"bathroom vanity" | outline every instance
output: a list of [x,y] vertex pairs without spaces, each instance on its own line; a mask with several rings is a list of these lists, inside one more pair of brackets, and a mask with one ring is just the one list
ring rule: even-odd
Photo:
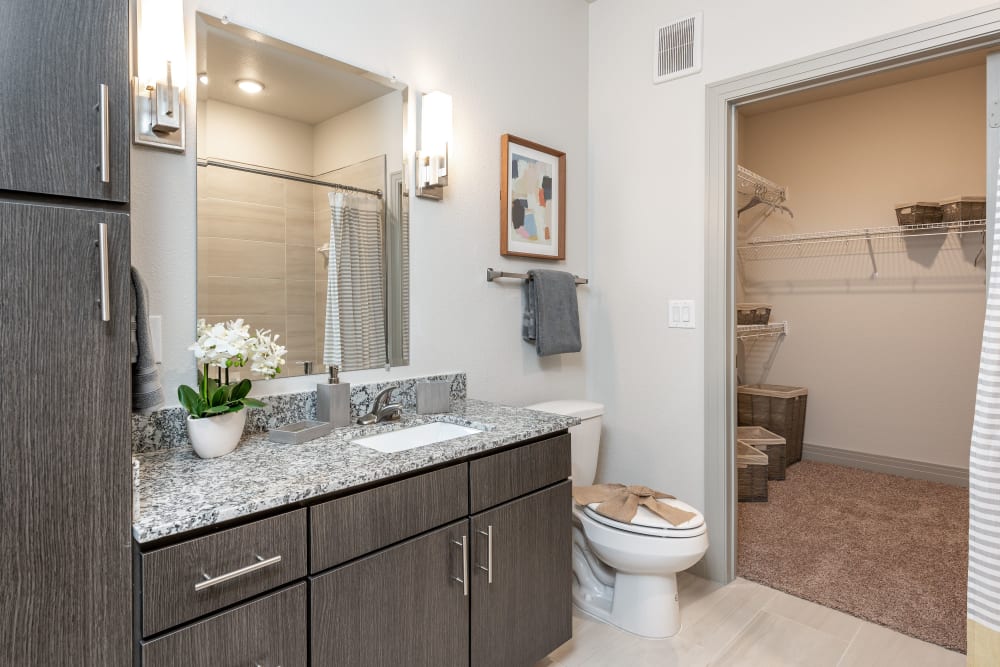
[[[216,665],[221,655],[231,664],[292,667],[310,665],[532,665],[571,637],[571,575],[570,418],[467,400],[456,412],[437,419],[483,427],[481,433],[387,455],[352,443],[359,429],[340,429],[306,445],[277,445],[255,435],[230,457],[200,462],[182,448],[141,455],[140,513],[135,525],[135,629],[137,663],[149,667],[169,665]],[[409,414],[400,425],[378,427],[382,432],[431,420]]]

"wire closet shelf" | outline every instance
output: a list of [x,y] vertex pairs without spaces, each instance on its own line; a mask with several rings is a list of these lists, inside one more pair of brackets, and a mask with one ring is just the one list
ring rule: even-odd
[[756,196],[762,203],[773,205],[783,204],[787,199],[788,192],[786,188],[742,166],[737,166],[737,180],[736,184],[738,193],[750,197]]
[[738,246],[738,250],[742,251],[772,247],[821,244],[826,243],[878,240],[892,238],[916,238],[952,234],[982,233],[985,229],[985,219],[972,220],[869,228],[864,228],[760,237],[751,238],[742,245]]
[[761,338],[776,337],[788,335],[789,326],[787,321],[770,323],[765,325],[737,325],[736,330],[736,336],[738,340],[752,340]]

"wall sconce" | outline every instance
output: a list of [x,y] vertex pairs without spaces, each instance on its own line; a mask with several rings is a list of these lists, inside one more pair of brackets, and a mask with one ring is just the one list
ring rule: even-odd
[[185,109],[184,90],[187,71],[182,0],[137,0],[137,74],[133,81],[134,143],[178,151],[185,149]]
[[416,154],[415,194],[419,197],[442,200],[444,188],[448,183],[448,148],[451,141],[452,123],[452,97],[445,93],[437,91],[418,96],[416,123],[419,130],[419,143]]

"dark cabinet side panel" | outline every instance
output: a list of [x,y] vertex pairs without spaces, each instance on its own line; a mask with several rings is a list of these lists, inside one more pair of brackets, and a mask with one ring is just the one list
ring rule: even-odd
[[315,577],[311,579],[311,623],[312,666],[317,667],[382,667],[400,665],[411,667],[443,667],[468,665],[469,651],[468,597],[463,594],[463,584],[454,579],[463,577],[462,536],[467,535],[468,520],[464,520]]
[[[129,83],[127,71],[128,43],[128,0],[56,2],[49,0],[5,0],[0,3],[0,189],[121,202],[129,200]],[[98,108],[102,83],[108,86],[108,110],[110,183],[102,183],[99,166],[101,162],[101,113]]]
[[470,511],[476,513],[567,478],[571,473],[570,448],[570,434],[564,434],[535,443],[502,452],[470,462]]
[[304,582],[293,586],[165,635],[143,645],[141,649],[142,667],[249,667],[256,665],[271,667],[308,667],[307,614],[307,587]]
[[[5,351],[4,376],[7,384],[0,394],[0,581],[4,601],[0,608],[0,663],[27,665],[126,665],[131,659],[131,501],[129,407],[129,249],[128,216],[76,209],[0,202],[0,349]],[[101,322],[98,300],[100,288],[98,224],[108,224],[111,322]]]
[[[473,667],[530,667],[572,637],[571,564],[571,483],[566,481],[558,485],[514,501],[473,517],[472,522],[471,660]],[[491,525],[493,535],[492,584],[484,568],[489,566],[487,534]]]

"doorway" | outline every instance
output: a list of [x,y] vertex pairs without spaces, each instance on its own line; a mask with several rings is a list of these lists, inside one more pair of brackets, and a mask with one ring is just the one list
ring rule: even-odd
[[[705,441],[706,445],[706,515],[712,546],[704,564],[705,574],[718,581],[727,582],[736,577],[738,535],[736,504],[735,436],[737,407],[736,374],[732,361],[736,356],[737,347],[735,319],[737,242],[735,230],[736,210],[737,149],[739,138],[739,109],[748,105],[780,104],[780,98],[791,94],[821,97],[829,93],[829,86],[854,86],[883,85],[904,75],[905,68],[922,67],[930,71],[948,59],[967,57],[983,62],[984,52],[1000,43],[1000,34],[995,27],[1000,19],[1000,9],[978,11],[715,84],[708,88],[708,117],[706,275],[705,297],[706,339]],[[999,69],[993,64],[988,69],[990,99],[997,98]],[[989,133],[987,164],[995,164],[998,150],[996,132]],[[987,187],[987,212],[995,209],[995,194]],[[987,232],[992,239],[992,220]]]

